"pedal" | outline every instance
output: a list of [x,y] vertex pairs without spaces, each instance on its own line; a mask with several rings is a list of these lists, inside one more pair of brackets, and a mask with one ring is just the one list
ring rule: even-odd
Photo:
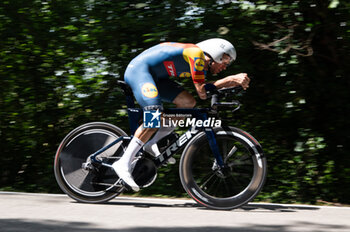
[[132,189],[126,182],[121,179],[119,179],[121,180],[117,182],[120,182],[121,186],[126,190],[128,191],[132,191]]

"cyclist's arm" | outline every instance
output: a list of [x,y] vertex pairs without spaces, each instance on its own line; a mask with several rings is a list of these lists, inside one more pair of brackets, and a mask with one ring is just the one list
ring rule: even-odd
[[[250,79],[246,73],[240,73],[240,74],[228,76],[226,77],[210,83],[214,84],[217,89],[228,87],[242,86],[246,90],[249,86]],[[207,98],[205,86],[206,83],[202,82],[200,83],[194,83],[194,85],[198,94],[200,98],[204,100]]]
[[201,99],[206,99],[206,92],[204,87],[205,83],[205,77],[206,73],[204,69],[205,61],[205,57],[203,52],[199,47],[195,46],[192,47],[184,50],[184,54],[185,60],[189,63],[191,75],[194,85],[198,94]]
[[203,82],[201,83],[194,83],[194,85],[198,94],[200,98],[200,99],[205,100],[207,97],[205,87],[204,89],[205,83]]
[[247,89],[249,86],[250,79],[246,73],[240,73],[240,74],[228,76],[224,78],[218,80],[212,83],[218,88],[218,89],[226,87],[230,87],[241,86],[245,89]]

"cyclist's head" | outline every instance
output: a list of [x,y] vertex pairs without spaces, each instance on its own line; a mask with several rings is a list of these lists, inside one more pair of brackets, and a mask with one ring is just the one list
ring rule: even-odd
[[234,46],[228,41],[224,39],[218,38],[214,38],[206,40],[196,44],[198,47],[202,49],[202,51],[214,61],[219,64],[224,63],[227,65],[231,64],[236,58],[237,55]]

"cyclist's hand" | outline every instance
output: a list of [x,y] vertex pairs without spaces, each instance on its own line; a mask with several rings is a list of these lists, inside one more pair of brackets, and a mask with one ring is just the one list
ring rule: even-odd
[[250,79],[247,74],[248,73],[240,73],[235,75],[230,76],[226,77],[230,79],[230,84],[231,86],[235,86],[239,85],[242,86],[245,91],[248,87],[249,88]]

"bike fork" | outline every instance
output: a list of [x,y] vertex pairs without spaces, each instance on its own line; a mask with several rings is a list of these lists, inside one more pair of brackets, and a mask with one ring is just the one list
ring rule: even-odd
[[209,145],[213,153],[217,163],[219,167],[223,168],[224,166],[224,162],[219,150],[215,136],[214,130],[211,128],[205,128],[205,132],[209,142]]

